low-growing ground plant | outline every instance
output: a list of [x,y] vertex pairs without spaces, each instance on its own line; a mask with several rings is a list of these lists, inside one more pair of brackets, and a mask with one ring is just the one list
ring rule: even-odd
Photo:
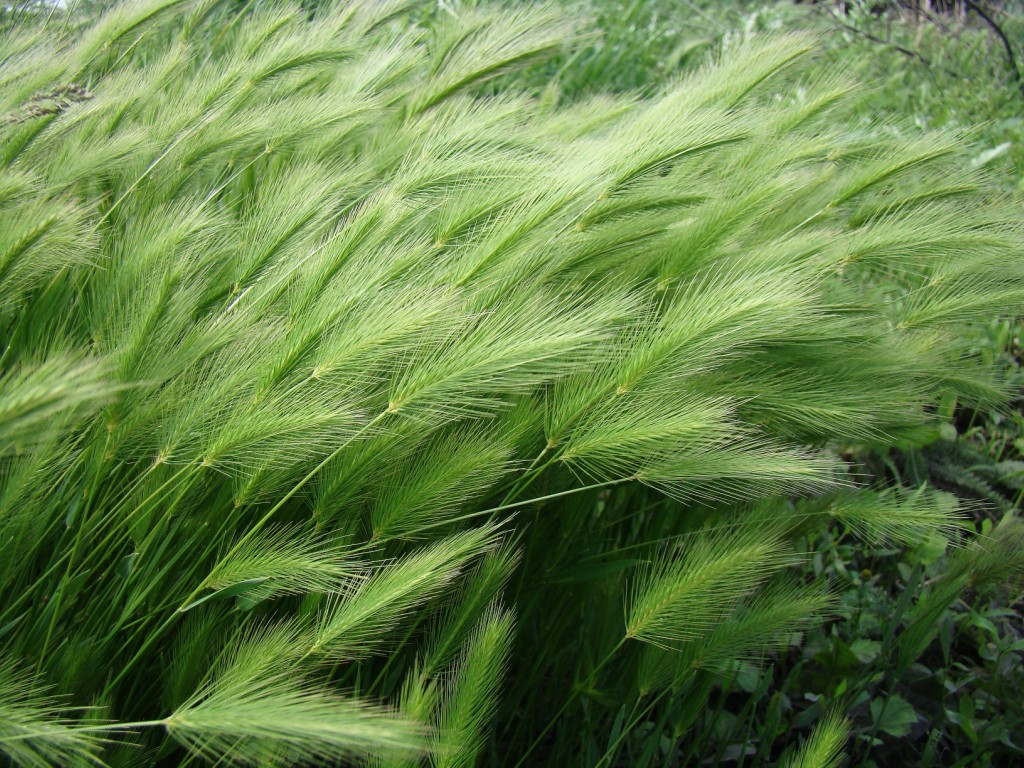
[[[1021,759],[1024,715],[1020,705],[1024,673],[1024,654],[1019,611],[1020,591],[987,588],[945,591],[942,586],[957,577],[965,550],[948,548],[940,537],[929,537],[912,547],[870,547],[839,525],[809,544],[808,572],[831,583],[837,600],[833,619],[791,638],[789,646],[761,659],[740,661],[722,679],[691,737],[671,747],[664,741],[651,765],[677,760],[677,764],[774,765],[781,750],[808,734],[823,716],[838,709],[846,715],[849,732],[846,749],[848,765],[869,767],[905,763],[924,766],[1013,765]],[[631,742],[634,755],[641,755],[651,730],[638,727]],[[906,640],[926,626],[932,630],[917,643],[918,655],[907,655]],[[987,519],[971,534],[986,542],[995,526]]]
[[[419,25],[409,2],[374,0],[319,7],[154,0],[124,4],[79,30],[61,13],[0,38],[0,749],[16,765],[290,764],[655,764],[685,742],[729,677],[837,611],[827,580],[803,576],[815,535],[838,522],[869,542],[913,547],[926,535],[956,539],[958,508],[940,493],[868,489],[843,452],[851,444],[878,451],[934,433],[938,403],[996,406],[1007,393],[998,371],[976,360],[960,327],[1021,306],[1020,222],[983,171],[961,162],[970,145],[953,132],[918,137],[835,125],[829,115],[862,92],[843,72],[815,62],[816,40],[799,35],[749,40],[649,98],[600,95],[568,104],[531,96],[495,79],[564,49],[579,31],[555,8],[465,10]],[[933,640],[938,616],[962,594],[1019,577],[1021,524],[1010,516],[914,604],[889,648],[893,670],[907,669]],[[840,698],[804,740],[775,744],[771,757],[795,766],[835,765],[849,730]]]

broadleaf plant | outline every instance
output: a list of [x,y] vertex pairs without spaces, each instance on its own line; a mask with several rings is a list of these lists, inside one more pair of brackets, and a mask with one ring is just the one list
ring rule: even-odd
[[[555,9],[466,9],[426,16],[405,0],[356,0],[316,6],[198,0],[128,1],[89,23],[60,8],[11,26],[0,40],[0,754],[20,765],[248,764],[521,765],[566,752],[612,765],[624,738],[648,720],[680,740],[735,659],[756,660],[832,610],[827,585],[798,582],[799,536],[838,518],[872,538],[906,544],[933,531],[955,531],[956,506],[940,494],[860,490],[842,448],[901,444],[926,434],[941,398],[997,405],[1005,389],[994,373],[973,362],[958,325],[1021,308],[1021,224],[980,171],[961,162],[969,142],[949,133],[908,140],[880,125],[847,127],[841,118],[863,89],[816,61],[813,37],[752,38],[652,96],[537,97],[514,73],[571,45],[580,30]],[[792,765],[833,765],[846,728],[839,715],[823,723]],[[960,590],[990,561],[965,549]],[[931,634],[924,623],[900,647],[909,658]]]

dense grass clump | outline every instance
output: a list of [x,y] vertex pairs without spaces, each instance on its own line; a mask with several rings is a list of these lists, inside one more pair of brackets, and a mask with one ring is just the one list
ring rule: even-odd
[[[85,29],[26,25],[0,41],[0,749],[18,765],[287,764],[367,760],[379,765],[529,764],[571,756],[582,764],[612,764],[630,730],[649,721],[677,742],[698,717],[721,674],[778,647],[832,609],[827,584],[796,579],[800,537],[837,519],[870,540],[905,544],[955,525],[956,507],[938,492],[884,493],[860,488],[841,457],[845,445],[893,445],[926,432],[941,397],[988,405],[1003,398],[1001,383],[969,357],[958,326],[1021,305],[1020,225],[978,171],[966,170],[959,136],[846,131],[827,117],[859,91],[841,72],[812,67],[814,40],[796,36],[751,41],[650,99],[598,96],[569,105],[483,84],[563,48],[574,33],[558,14],[542,9],[444,14],[427,30],[412,22],[406,3],[366,0],[308,12],[287,6],[163,0],[122,5]],[[928,618],[962,593],[1019,572],[1021,526],[1009,518],[986,546],[963,550],[951,579],[938,582],[893,650],[908,665],[934,632]],[[828,717],[791,765],[830,765],[844,740],[841,716]]]

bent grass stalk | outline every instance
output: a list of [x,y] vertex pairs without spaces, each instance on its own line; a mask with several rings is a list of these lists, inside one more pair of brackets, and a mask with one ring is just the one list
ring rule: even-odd
[[[257,533],[262,529],[285,504],[347,447],[358,438],[371,429],[379,422],[394,412],[390,408],[377,415],[335,449],[299,481],[250,528],[218,562],[210,573],[214,572],[226,562],[235,554]],[[181,613],[185,612],[199,594],[207,585],[205,580],[183,601],[177,612]]]

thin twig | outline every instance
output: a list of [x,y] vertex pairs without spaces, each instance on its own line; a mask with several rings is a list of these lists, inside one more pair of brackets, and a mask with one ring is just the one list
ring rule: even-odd
[[[918,59],[929,71],[933,71],[937,68],[929,58],[917,51],[888,41],[862,29],[846,22],[839,18],[834,13],[826,12],[837,25],[845,29],[861,36],[868,40],[883,45],[911,58]],[[941,71],[950,76],[960,78],[962,73],[941,66]]]
[[994,32],[1003,44],[1010,67],[1019,90],[1024,94],[1024,83],[1011,43],[1000,26],[978,3],[973,0],[965,0],[966,6],[977,14]]

